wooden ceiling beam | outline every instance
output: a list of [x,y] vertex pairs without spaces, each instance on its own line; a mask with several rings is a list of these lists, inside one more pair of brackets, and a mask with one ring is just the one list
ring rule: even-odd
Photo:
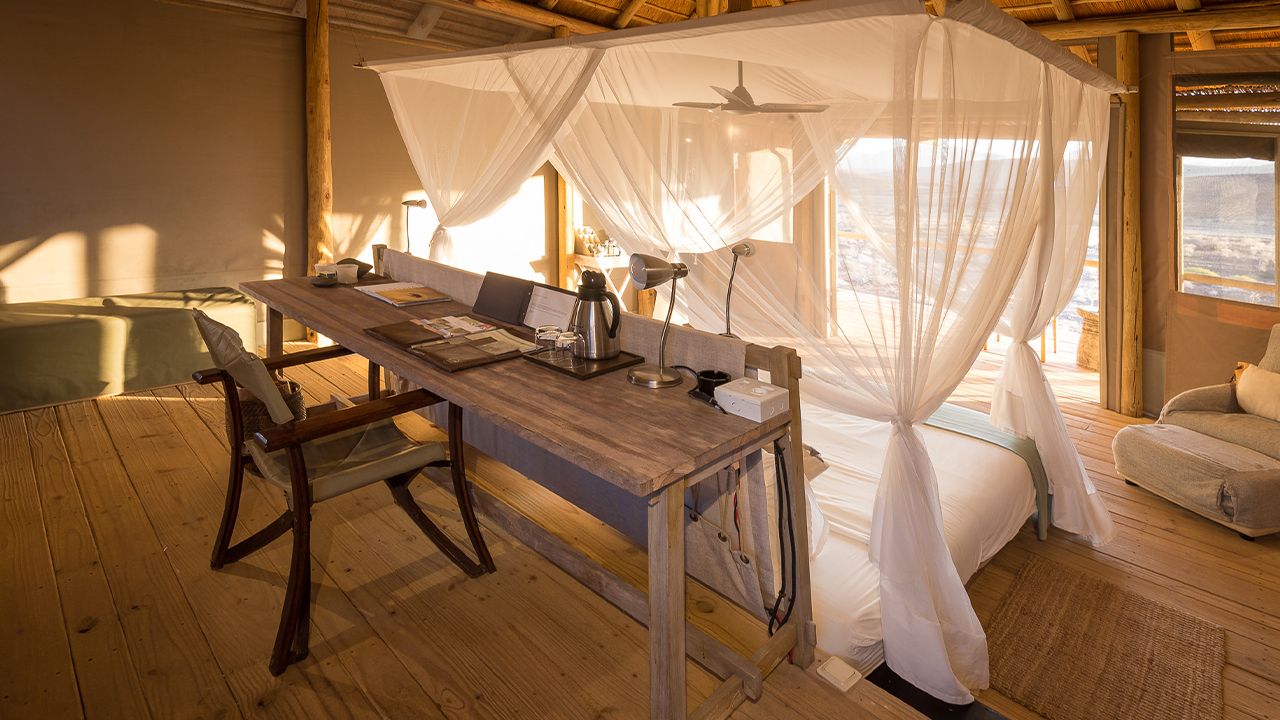
[[1079,40],[1114,35],[1129,31],[1141,33],[1164,33],[1273,27],[1280,23],[1280,3],[1269,2],[1243,7],[1221,6],[1192,13],[1170,12],[1100,17],[1061,22],[1032,23],[1027,26],[1052,40]]
[[515,0],[472,0],[468,2],[448,0],[441,0],[449,9],[469,7],[509,19],[513,22],[530,23],[548,28],[567,27],[573,34],[594,34],[608,31],[613,29],[571,16],[544,9],[540,6],[524,4]]
[[418,39],[425,40],[433,30],[443,14],[444,8],[437,6],[424,4],[406,31],[407,35]]
[[[441,40],[423,40],[398,33],[386,27],[373,25],[349,18],[330,16],[330,27],[358,36],[373,39],[394,41],[437,52],[452,52],[469,47],[458,43]],[[306,14],[305,10],[299,14],[294,14],[294,8],[280,8],[261,5],[245,0],[162,0],[172,4],[198,7],[210,10],[234,12],[244,14],[263,16],[304,18]],[[302,0],[304,6],[307,0]]]
[[[1211,30],[1191,30],[1186,33],[1192,49],[1197,51],[1204,50],[1215,50],[1216,46]],[[1195,12],[1201,10],[1201,0],[1175,0],[1179,12]]]
[[645,4],[648,0],[629,0],[626,4],[616,18],[613,24],[615,28],[621,29],[626,27],[630,23],[637,13]]

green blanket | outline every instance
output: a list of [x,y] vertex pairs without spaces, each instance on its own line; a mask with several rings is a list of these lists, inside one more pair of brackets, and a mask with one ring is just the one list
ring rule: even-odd
[[1009,450],[1022,458],[1029,468],[1036,495],[1037,510],[1036,519],[1037,536],[1041,540],[1046,540],[1051,517],[1051,498],[1043,465],[1034,440],[1022,438],[993,426],[987,414],[956,405],[944,404],[925,422],[929,426],[972,437]]
[[192,372],[211,363],[188,310],[198,308],[240,332],[247,346],[256,347],[256,308],[254,302],[233,289],[224,287],[106,297],[0,305],[0,404],[0,412],[120,393],[186,381]]

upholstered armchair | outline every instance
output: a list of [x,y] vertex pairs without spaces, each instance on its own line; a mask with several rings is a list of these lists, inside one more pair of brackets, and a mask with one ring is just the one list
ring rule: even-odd
[[[444,401],[440,397],[421,389],[383,397],[377,392],[376,367],[372,365],[370,387],[375,396],[358,404],[342,399],[295,414],[281,393],[273,373],[282,369],[347,355],[349,351],[340,347],[321,348],[262,360],[245,349],[237,332],[196,310],[195,321],[217,367],[192,374],[200,384],[221,383],[226,401],[230,464],[226,502],[210,563],[216,570],[263,547],[290,530],[293,534],[293,551],[283,609],[268,669],[274,676],[308,655],[311,575],[310,526],[313,505],[379,481],[389,487],[393,500],[446,556],[472,578],[495,569],[472,507],[469,482],[464,472],[459,413],[450,406],[450,452],[447,459],[441,443],[417,443],[403,434],[390,418]],[[409,489],[410,482],[426,467],[450,467],[460,512],[476,559],[469,558],[420,508]],[[287,509],[271,524],[237,543],[231,544],[245,475],[248,470],[284,493]],[[243,391],[251,395],[270,414],[265,427],[246,438]]]
[[[1233,529],[1247,540],[1280,531],[1280,422],[1243,410],[1237,396],[1238,386],[1235,382],[1188,390],[1169,400],[1154,425],[1124,427],[1116,436],[1113,446],[1117,468],[1129,484],[1140,486],[1201,515]],[[1280,373],[1280,324],[1272,328],[1268,350],[1257,366],[1266,372]]]

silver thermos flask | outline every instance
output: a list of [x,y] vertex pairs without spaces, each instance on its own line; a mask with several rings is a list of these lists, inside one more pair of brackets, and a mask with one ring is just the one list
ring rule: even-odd
[[575,355],[580,358],[596,360],[608,359],[618,356],[621,351],[619,336],[620,306],[617,296],[607,290],[604,275],[598,271],[585,270],[582,274],[576,302],[573,309],[569,330],[577,334],[579,339],[575,346]]

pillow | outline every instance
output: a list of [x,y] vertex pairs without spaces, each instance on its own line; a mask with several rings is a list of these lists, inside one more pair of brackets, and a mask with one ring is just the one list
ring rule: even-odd
[[1242,372],[1236,387],[1237,402],[1244,412],[1275,421],[1280,422],[1280,373],[1274,372],[1255,366],[1248,366]]
[[295,419],[288,407],[269,372],[258,357],[244,348],[242,340],[235,330],[214,320],[198,309],[192,309],[194,320],[215,365],[229,374],[242,386],[264,403],[273,421],[279,425]]
[[1254,366],[1250,363],[1241,361],[1237,363],[1232,376],[1231,383],[1237,383],[1245,369]]

